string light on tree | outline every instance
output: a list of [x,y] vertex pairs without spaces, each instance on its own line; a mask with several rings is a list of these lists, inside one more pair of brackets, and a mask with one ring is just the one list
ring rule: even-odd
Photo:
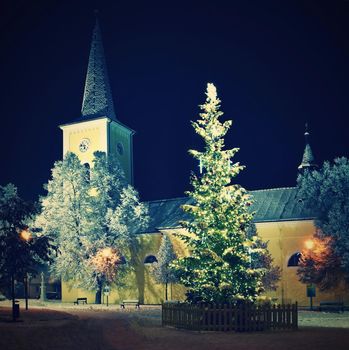
[[187,193],[193,200],[193,204],[183,206],[183,210],[189,214],[192,219],[182,223],[191,235],[178,233],[178,236],[188,245],[191,252],[191,256],[178,259],[174,264],[180,273],[180,281],[188,288],[187,299],[193,303],[197,301],[214,302],[233,301],[239,299],[245,299],[254,300],[263,289],[262,283],[263,269],[259,268],[251,269],[251,256],[253,256],[253,247],[251,239],[247,236],[247,229],[251,222],[253,216],[248,210],[251,200],[245,189],[238,185],[232,183],[232,179],[244,168],[239,164],[231,161],[238,149],[224,149],[224,137],[232,124],[229,120],[221,123],[219,119],[223,114],[220,110],[220,101],[217,95],[216,87],[212,84],[208,84],[206,94],[207,98],[204,104],[200,106],[202,112],[199,119],[192,124],[197,134],[202,137],[205,143],[204,151],[190,150],[190,154],[199,161],[199,167],[200,175],[192,174],[191,181],[194,190]]

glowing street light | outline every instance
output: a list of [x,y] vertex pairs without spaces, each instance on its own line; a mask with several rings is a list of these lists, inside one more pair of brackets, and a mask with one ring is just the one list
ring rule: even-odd
[[113,254],[113,253],[112,249],[108,247],[109,248],[105,248],[101,251],[101,255],[105,258],[110,258]]
[[28,242],[33,238],[31,232],[27,229],[25,229],[21,231],[20,234],[21,239],[22,239]]
[[118,265],[122,263],[122,258],[119,252],[116,248],[106,247],[97,252],[92,258],[90,262],[94,269],[103,276],[102,279],[109,284],[104,287],[104,294],[107,298],[107,307],[108,305],[108,299],[110,291],[109,283],[114,281],[117,275]]
[[314,247],[314,241],[311,239],[309,239],[305,241],[304,244],[307,249],[310,250]]

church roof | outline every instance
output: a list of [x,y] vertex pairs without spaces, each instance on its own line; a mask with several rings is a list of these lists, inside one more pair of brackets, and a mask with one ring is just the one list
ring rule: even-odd
[[[289,187],[287,188],[280,188],[260,190],[250,191],[254,202],[250,209],[255,212],[254,223],[263,222],[286,221],[312,219],[316,216],[304,208],[303,201],[296,196],[298,191],[296,187]],[[151,220],[145,232],[155,232],[162,229],[172,229],[180,227],[179,221],[191,218],[181,209],[181,205],[192,203],[192,199],[187,197],[180,198],[159,200],[145,202],[148,206]]]
[[83,117],[97,117],[104,116],[114,120],[116,119],[107,70],[101,34],[98,19],[96,22],[93,32],[86,79],[81,113]]

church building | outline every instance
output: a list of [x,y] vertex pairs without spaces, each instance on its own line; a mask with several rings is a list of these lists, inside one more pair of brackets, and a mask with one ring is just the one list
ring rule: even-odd
[[[116,118],[106,66],[100,28],[97,20],[93,33],[84,91],[81,116],[73,121],[60,125],[63,132],[63,156],[69,151],[74,152],[88,169],[92,164],[93,153],[98,150],[110,154],[115,154],[124,170],[129,183],[133,185],[133,136],[135,132]],[[276,265],[281,268],[281,277],[277,290],[267,295],[279,303],[297,302],[302,306],[310,305],[306,285],[299,282],[296,272],[301,251],[306,247],[311,248],[311,240],[315,231],[314,216],[304,205],[301,199],[297,198],[297,187],[286,187],[251,191],[254,203],[251,209],[257,213],[254,218],[259,236],[265,241],[269,242],[268,247]],[[187,247],[173,234],[184,229],[179,225],[179,221],[185,219],[185,214],[180,207],[191,202],[189,197],[166,199],[147,202],[151,220],[145,232],[139,233],[141,250],[137,259],[138,263],[125,288],[112,287],[108,302],[117,303],[124,299],[136,299],[145,304],[159,304],[165,299],[164,285],[156,284],[149,272],[149,266],[156,256],[163,235],[168,235],[171,240],[178,255],[187,254]],[[94,293],[73,288],[66,282],[62,282],[62,302],[72,302],[79,297],[87,297],[90,303],[94,301]],[[332,292],[324,293],[316,290],[314,306],[323,300],[340,300],[349,303],[349,294],[344,290],[338,289]],[[298,170],[316,167],[309,141],[309,134],[307,130],[305,134],[306,142],[303,157]],[[175,300],[184,300],[185,289],[179,285],[171,285],[169,298]]]

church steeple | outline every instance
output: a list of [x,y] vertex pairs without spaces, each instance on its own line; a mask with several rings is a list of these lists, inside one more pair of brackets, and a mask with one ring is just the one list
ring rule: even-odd
[[310,148],[309,137],[308,125],[306,122],[305,127],[305,134],[304,132],[305,140],[305,147],[301,164],[297,167],[299,171],[303,171],[306,169],[312,170],[313,169],[318,167],[318,166],[315,162],[315,160],[311,147]]
[[96,23],[93,32],[90,52],[87,72],[83,99],[81,113],[83,117],[100,117],[104,116],[114,120],[116,119],[107,70],[101,34],[98,19],[96,19]]
[[111,92],[106,66],[100,30],[98,20],[96,22],[93,33],[82,106],[81,112],[81,116],[68,123],[59,126],[63,131],[63,156],[68,152],[73,152],[78,156],[82,164],[93,166],[94,154],[97,151],[103,152],[108,156],[114,156],[119,160],[120,164],[124,171],[127,180],[131,185],[133,182],[133,136],[135,132],[130,128],[119,121],[115,116]]

